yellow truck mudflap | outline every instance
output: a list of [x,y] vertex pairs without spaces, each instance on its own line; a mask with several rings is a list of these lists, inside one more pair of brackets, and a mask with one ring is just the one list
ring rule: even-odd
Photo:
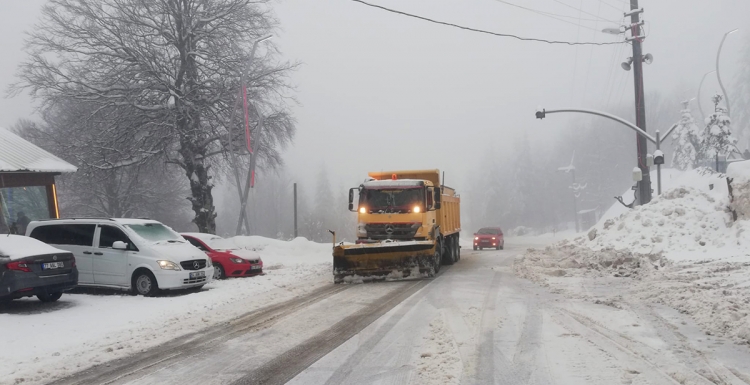
[[384,242],[368,244],[348,245],[337,245],[333,251],[333,269],[334,279],[337,283],[346,276],[386,276],[390,274],[397,274],[401,276],[414,276],[420,273],[434,274],[436,258],[436,247],[433,241],[410,241],[408,242]]

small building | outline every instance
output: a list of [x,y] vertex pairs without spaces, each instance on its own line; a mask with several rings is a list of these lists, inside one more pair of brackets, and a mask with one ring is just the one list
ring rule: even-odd
[[42,219],[59,218],[59,210],[54,176],[77,171],[76,167],[22,138],[6,129],[0,128],[0,233],[15,232],[21,234],[25,233],[25,228],[29,221]]

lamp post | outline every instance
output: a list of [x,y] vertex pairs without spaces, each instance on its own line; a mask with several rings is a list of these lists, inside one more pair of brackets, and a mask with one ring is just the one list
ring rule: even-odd
[[[657,189],[658,194],[661,194],[661,164],[663,164],[663,154],[660,149],[661,144],[679,124],[674,124],[665,134],[662,138],[658,129],[656,132],[656,139],[639,127],[619,117],[601,111],[582,109],[563,109],[551,110],[539,109],[535,115],[537,119],[544,119],[547,113],[556,113],[569,112],[590,114],[610,119],[622,124],[636,131],[639,137],[651,142],[656,145],[655,162],[657,166]],[[660,161],[656,160],[660,156]],[[641,202],[641,204],[647,203],[649,202]]]
[[702,84],[704,83],[706,76],[714,72],[716,72],[716,70],[712,70],[704,74],[701,81],[699,85],[697,98],[697,102],[702,119],[705,121],[705,115],[702,109],[701,103],[701,99],[700,94],[701,94]]
[[725,40],[728,35],[734,32],[738,31],[738,29],[735,29],[725,33],[722,39],[717,53],[716,62],[716,72],[718,81],[723,94],[726,101],[727,111],[727,116],[731,117],[731,112],[730,101],[728,97],[727,93],[721,79],[720,73],[719,62],[721,50],[723,46]]

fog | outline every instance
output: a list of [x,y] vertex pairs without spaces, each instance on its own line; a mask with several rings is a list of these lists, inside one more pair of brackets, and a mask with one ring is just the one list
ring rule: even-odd
[[[482,180],[493,180],[493,168],[482,166],[494,160],[504,169],[515,167],[511,156],[526,142],[533,162],[544,155],[564,162],[573,155],[558,146],[568,140],[571,126],[599,124],[602,142],[611,137],[624,153],[632,152],[632,163],[620,165],[610,188],[616,192],[632,184],[628,170],[635,166],[635,138],[625,127],[603,124],[600,120],[557,114],[540,121],[533,117],[537,108],[579,107],[614,112],[633,122],[633,73],[622,70],[619,64],[632,54],[630,45],[579,46],[555,45],[479,34],[389,13],[347,0],[285,0],[272,3],[282,29],[273,39],[284,58],[302,63],[293,75],[297,132],[293,144],[284,151],[285,168],[260,174],[280,174],[287,195],[293,182],[301,184],[313,200],[317,179],[325,169],[336,205],[342,207],[345,189],[358,185],[369,171],[437,168],[445,172],[446,184],[456,188],[466,202],[475,198],[472,211],[467,204],[463,214],[466,225],[484,225],[470,215],[478,203]],[[665,126],[656,127],[663,131],[680,119],[680,101],[695,97],[703,74],[715,68],[716,52],[724,33],[737,27],[742,29],[726,39],[721,56],[721,74],[730,94],[741,67],[743,50],[748,44],[750,3],[742,0],[688,1],[680,0],[643,1],[646,38],[643,52],[654,55],[654,63],[644,66],[646,110],[657,109],[650,95],[659,94],[666,102],[663,116],[648,118]],[[556,0],[508,1],[536,10],[562,16],[549,17],[493,0],[416,0],[410,1],[376,0],[372,2],[406,12],[479,29],[542,39],[601,43],[621,41],[624,37],[604,34],[600,29],[619,26],[629,5],[621,0]],[[0,88],[13,82],[18,64],[24,59],[22,31],[32,29],[44,0],[3,0],[0,4],[0,52]],[[0,100],[0,126],[10,127],[20,119],[35,119],[34,102],[24,94]],[[232,186],[218,192],[219,220],[225,230],[233,227],[230,200],[237,198]],[[705,79],[701,102],[705,111],[713,108],[708,97],[720,89],[714,73]],[[569,194],[563,182],[547,186],[563,198]],[[519,183],[510,177],[496,181],[501,184]],[[542,186],[529,184],[532,190]]]

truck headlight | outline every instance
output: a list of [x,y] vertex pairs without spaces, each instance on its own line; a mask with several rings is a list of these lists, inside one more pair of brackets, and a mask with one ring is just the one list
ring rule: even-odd
[[181,269],[179,265],[171,261],[163,260],[162,260],[157,261],[157,262],[160,268],[164,270],[169,270],[180,271]]
[[357,225],[357,236],[360,237],[366,237],[367,235],[366,227],[365,224],[361,223]]

